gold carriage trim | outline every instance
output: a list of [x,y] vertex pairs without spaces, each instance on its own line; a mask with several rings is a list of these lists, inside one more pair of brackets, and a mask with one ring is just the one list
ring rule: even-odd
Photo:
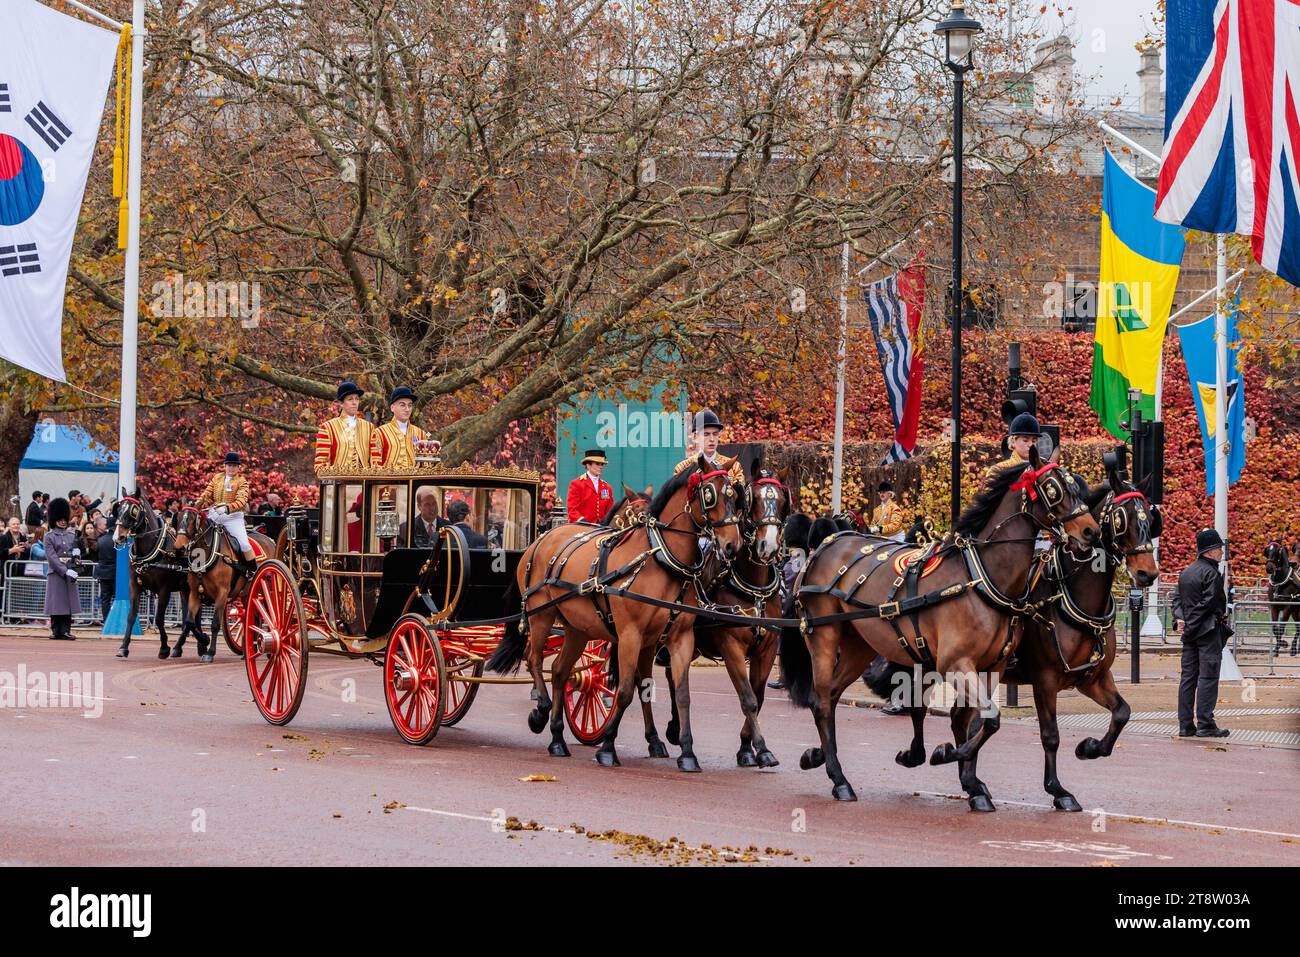
[[327,467],[316,470],[317,477],[323,479],[388,479],[393,480],[412,479],[426,480],[432,477],[460,478],[500,479],[541,483],[541,475],[536,471],[468,465],[447,467],[431,462],[427,463],[417,463],[415,467],[396,470],[376,467],[350,468]]

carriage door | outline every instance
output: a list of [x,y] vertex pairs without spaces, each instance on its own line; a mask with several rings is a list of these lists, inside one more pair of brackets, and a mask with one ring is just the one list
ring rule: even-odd
[[329,522],[329,531],[322,530],[322,541],[328,544],[328,554],[323,554],[320,562],[323,596],[327,618],[341,634],[359,636],[365,633],[361,577],[363,514],[361,497],[364,488],[359,484],[341,484],[332,488],[332,508],[322,508],[322,524]]

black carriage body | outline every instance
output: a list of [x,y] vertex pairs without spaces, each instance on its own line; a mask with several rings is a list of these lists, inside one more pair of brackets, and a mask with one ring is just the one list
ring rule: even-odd
[[536,535],[540,478],[533,472],[466,467],[446,470],[430,469],[399,473],[374,471],[321,476],[319,508],[309,520],[310,535],[289,536],[298,567],[293,570],[304,592],[315,592],[317,639],[332,639],[347,653],[372,654],[381,649],[395,623],[406,612],[416,612],[435,622],[458,622],[501,617],[508,613],[503,602],[524,550]]

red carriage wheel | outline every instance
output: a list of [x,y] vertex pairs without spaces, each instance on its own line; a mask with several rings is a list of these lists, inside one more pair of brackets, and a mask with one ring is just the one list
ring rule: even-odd
[[223,632],[227,646],[237,657],[242,657],[244,653],[244,640],[243,636],[244,620],[244,602],[240,599],[231,599],[226,602],[224,610]]
[[384,664],[385,699],[394,726],[403,739],[414,745],[425,745],[436,735],[442,721],[447,698],[447,681],[446,668],[440,645],[434,638],[426,620],[419,615],[409,614],[399,619],[390,633]]
[[457,681],[456,677],[481,678],[485,669],[483,660],[462,655],[454,652],[443,650],[447,676],[447,693],[445,709],[441,724],[445,727],[453,726],[467,714],[478,692],[480,685],[478,681]]
[[265,720],[274,725],[285,725],[295,716],[305,694],[308,651],[302,601],[287,568],[279,562],[267,561],[259,569],[250,583],[243,621],[246,669],[253,697]]
[[599,742],[614,714],[616,691],[614,680],[609,669],[612,646],[608,639],[589,642],[576,663],[567,685],[564,700],[565,715],[570,729],[578,742],[585,745],[594,745]]

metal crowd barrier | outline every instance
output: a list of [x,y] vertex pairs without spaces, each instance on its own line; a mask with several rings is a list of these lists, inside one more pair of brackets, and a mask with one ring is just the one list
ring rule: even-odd
[[[3,600],[0,610],[0,624],[13,625],[34,622],[44,625],[49,619],[44,610],[48,565],[45,561],[5,561]],[[102,625],[99,603],[101,582],[93,578],[91,566],[84,566],[85,571],[79,576],[77,585],[82,612],[72,618],[74,627]],[[137,615],[141,627],[146,631],[156,630],[154,624],[157,608],[157,597],[151,592],[144,592]],[[184,619],[181,594],[173,593],[164,616],[164,621],[169,630],[179,630]],[[200,613],[200,622],[205,632],[210,634],[214,608],[205,604]]]

